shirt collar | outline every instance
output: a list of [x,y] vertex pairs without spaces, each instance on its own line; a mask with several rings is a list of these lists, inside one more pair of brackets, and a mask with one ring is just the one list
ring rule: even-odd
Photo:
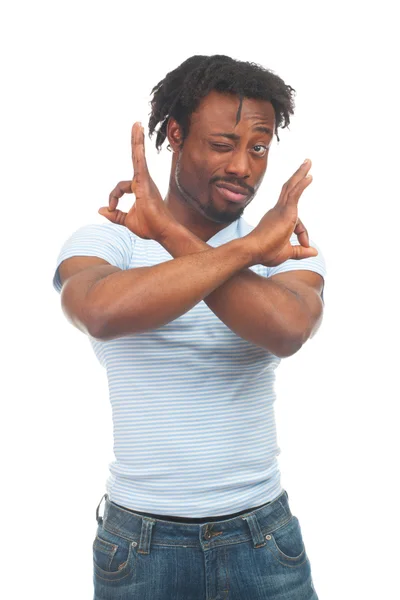
[[205,243],[213,247],[217,247],[234,239],[241,237],[241,232],[245,223],[247,225],[243,218],[241,216],[240,218],[231,223],[223,229],[219,231]]

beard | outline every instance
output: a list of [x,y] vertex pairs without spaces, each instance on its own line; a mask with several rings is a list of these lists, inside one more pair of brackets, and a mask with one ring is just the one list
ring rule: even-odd
[[181,169],[181,152],[178,157],[175,172],[175,182],[182,200],[190,207],[198,212],[204,217],[214,222],[218,223],[229,224],[235,221],[241,217],[244,211],[245,206],[237,207],[236,210],[218,210],[215,206],[212,197],[211,190],[209,187],[207,201],[204,205],[199,201],[198,197],[191,192],[182,184]]

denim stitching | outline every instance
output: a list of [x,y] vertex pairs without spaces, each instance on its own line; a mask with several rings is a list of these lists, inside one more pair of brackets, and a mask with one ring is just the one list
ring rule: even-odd
[[308,558],[306,554],[305,556],[305,560],[300,563],[292,565],[289,565],[281,561],[271,549],[267,546],[269,545],[266,546],[273,556],[275,560],[284,566],[288,568],[296,568],[302,565],[306,562]]
[[128,570],[126,574],[119,578],[109,577],[103,577],[101,573],[110,574],[118,573],[120,571],[112,571],[108,572],[100,568],[95,561],[93,561],[95,569],[95,573],[98,578],[108,582],[113,581],[117,582],[122,580],[128,576],[131,575],[132,571],[131,563],[132,557],[132,547],[130,544],[128,555],[126,562],[128,566]]

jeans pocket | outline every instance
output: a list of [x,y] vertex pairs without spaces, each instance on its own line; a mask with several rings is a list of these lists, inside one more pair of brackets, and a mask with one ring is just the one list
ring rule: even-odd
[[137,542],[132,542],[113,533],[106,530],[103,526],[99,525],[96,536],[93,543],[93,562],[95,575],[101,579],[109,581],[118,581],[130,575],[133,568],[134,553],[133,549]]
[[303,564],[307,559],[306,551],[304,545],[299,521],[296,516],[292,515],[291,519],[286,523],[268,535],[265,536],[267,541],[267,546],[271,551],[279,562],[289,566],[297,566]]

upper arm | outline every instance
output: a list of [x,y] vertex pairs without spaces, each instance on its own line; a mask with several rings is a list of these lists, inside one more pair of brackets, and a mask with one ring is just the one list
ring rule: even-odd
[[294,294],[295,294],[305,311],[309,325],[306,334],[306,339],[314,336],[322,321],[323,311],[323,302],[321,297],[324,285],[324,279],[320,274],[309,270],[299,270],[299,269],[276,274],[268,279],[283,286]]
[[59,278],[62,287],[67,279],[72,276],[83,270],[87,269],[94,266],[105,265],[111,265],[107,261],[96,256],[73,256],[61,262],[59,266]]
[[132,238],[128,228],[110,223],[83,226],[72,234],[62,247],[57,258],[53,281],[54,288],[61,293],[61,302],[63,311],[69,320],[78,328],[86,333],[96,332],[98,318],[95,314],[95,307],[89,306],[86,299],[89,290],[99,280],[116,271],[130,268],[132,256]]
[[[65,277],[69,277],[70,270],[81,270],[80,262],[90,258],[96,266],[101,263],[97,262],[102,259],[105,264],[112,265],[121,269],[129,269],[133,251],[133,242],[131,234],[126,227],[110,223],[104,223],[102,224],[92,224],[81,227],[70,236],[62,246],[56,261],[56,266],[53,279],[53,285],[57,292],[61,292],[62,285],[61,280],[61,269]],[[90,260],[83,264],[90,266]],[[67,263],[68,260],[73,258],[76,260]],[[62,268],[60,264],[65,263]]]

